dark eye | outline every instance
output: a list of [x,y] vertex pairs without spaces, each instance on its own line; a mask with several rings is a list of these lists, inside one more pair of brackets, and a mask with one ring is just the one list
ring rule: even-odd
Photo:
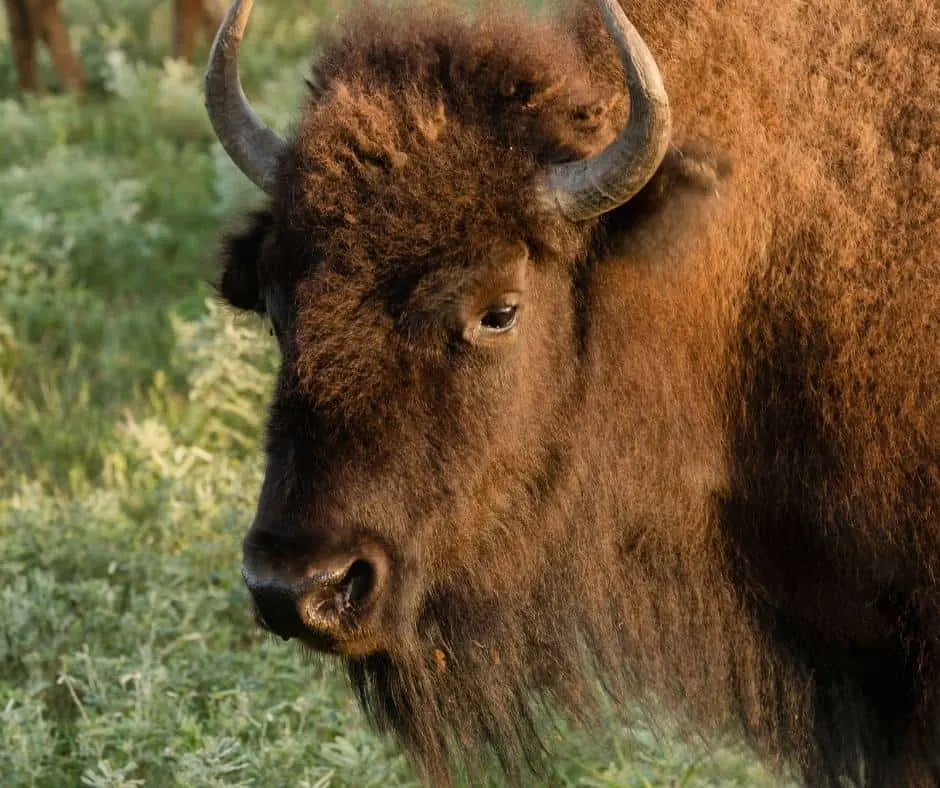
[[510,330],[515,324],[517,315],[518,307],[515,305],[505,305],[491,308],[484,314],[480,321],[480,325],[484,330],[492,332],[502,332]]
[[269,324],[269,335],[273,337],[281,338],[281,332],[279,324],[277,320],[274,316],[269,314],[267,317]]

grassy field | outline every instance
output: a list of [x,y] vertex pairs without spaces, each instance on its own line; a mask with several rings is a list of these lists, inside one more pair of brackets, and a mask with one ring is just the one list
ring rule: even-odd
[[[215,303],[209,286],[215,237],[234,213],[259,198],[215,144],[202,108],[199,73],[163,57],[169,46],[169,3],[154,0],[66,0],[66,9],[93,87],[85,101],[54,95],[24,103],[18,99],[8,41],[0,41],[0,659],[0,786],[412,785],[415,773],[394,746],[367,730],[338,670],[255,631],[239,576],[240,539],[252,512],[261,471],[260,434],[276,351],[264,325],[233,317]],[[775,784],[746,751],[731,744],[706,754],[686,744],[656,737],[644,727],[612,722],[592,736],[556,728],[545,737],[552,751],[551,774],[532,784],[602,786]],[[289,126],[319,9],[315,0],[259,3],[246,46],[246,88],[267,120],[282,129]]]

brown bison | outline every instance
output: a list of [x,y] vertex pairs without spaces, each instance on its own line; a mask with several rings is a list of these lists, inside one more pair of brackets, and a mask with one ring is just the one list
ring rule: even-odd
[[616,0],[601,0],[601,14],[581,1],[540,20],[488,8],[475,19],[427,4],[390,15],[365,8],[323,37],[301,116],[289,141],[267,128],[247,104],[237,77],[238,50],[252,3],[234,3],[214,43],[206,84],[209,115],[228,155],[270,198],[266,208],[223,242],[220,292],[232,306],[269,316],[283,356],[267,433],[267,467],[257,513],[244,544],[244,575],[265,628],[342,658],[367,714],[398,737],[433,783],[496,758],[516,780],[539,758],[538,718],[549,709],[591,720],[597,691],[669,708],[700,730],[738,724],[770,764],[793,764],[812,785],[926,786],[940,783],[940,13],[934,0],[780,0],[635,0],[628,20]]
[[[59,0],[4,0],[10,37],[20,89],[25,92],[37,92],[40,88],[36,54],[37,41],[42,40],[46,45],[63,88],[80,90],[86,86],[86,77],[70,43]],[[196,35],[201,25],[212,34],[222,19],[222,9],[215,0],[173,0],[173,56],[192,61]]]

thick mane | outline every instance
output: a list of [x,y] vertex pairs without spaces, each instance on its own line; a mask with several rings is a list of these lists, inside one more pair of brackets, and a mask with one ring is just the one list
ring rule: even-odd
[[[437,266],[469,270],[494,240],[522,240],[538,264],[567,267],[578,338],[570,381],[534,381],[561,402],[546,439],[479,477],[485,490],[459,491],[500,521],[491,534],[472,522],[453,522],[458,555],[424,592],[418,633],[392,652],[348,660],[350,677],[371,717],[400,736],[433,782],[446,782],[454,756],[495,757],[515,776],[518,761],[538,765],[540,709],[562,706],[590,719],[598,684],[618,699],[663,700],[698,724],[743,726],[754,745],[771,761],[796,764],[812,783],[925,784],[940,781],[940,262],[940,20],[933,0],[822,2],[742,0],[638,0],[626,9],[660,64],[674,117],[674,144],[654,178],[634,200],[597,220],[572,225],[539,200],[538,177],[544,166],[596,153],[618,133],[628,112],[621,67],[592,2],[580,0],[534,22],[516,10],[481,10],[476,18],[438,7],[359,9],[322,37],[297,135],[281,162],[274,203],[283,254],[263,256],[267,277],[299,284],[299,376],[345,413],[395,399],[384,335],[351,314],[319,315],[320,335],[304,334],[305,315],[325,311],[318,293],[361,287],[345,298],[352,311],[376,289],[407,291]],[[511,501],[487,500],[488,489],[511,493]],[[318,266],[315,292],[301,275]],[[395,280],[377,282],[376,260]],[[348,329],[328,337],[331,316]]]

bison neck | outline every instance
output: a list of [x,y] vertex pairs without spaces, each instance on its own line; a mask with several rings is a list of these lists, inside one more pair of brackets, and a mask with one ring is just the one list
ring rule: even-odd
[[[571,526],[581,546],[580,573],[599,585],[594,596],[585,588],[585,605],[610,617],[586,614],[588,640],[609,672],[626,663],[626,691],[649,690],[703,722],[736,718],[764,752],[796,758],[805,772],[822,780],[830,768],[855,769],[853,741],[884,741],[886,763],[898,757],[904,733],[890,721],[915,719],[924,703],[919,665],[936,663],[933,654],[910,645],[933,626],[930,611],[914,591],[933,571],[916,563],[931,551],[924,449],[880,465],[881,485],[864,463],[883,461],[859,437],[894,430],[889,439],[905,442],[917,432],[903,433],[902,397],[914,397],[903,376],[880,382],[865,365],[846,365],[844,356],[891,359],[885,348],[866,342],[850,323],[866,313],[864,268],[833,240],[827,227],[845,220],[843,204],[794,189],[792,199],[804,202],[807,214],[772,215],[759,207],[772,204],[766,182],[745,194],[726,188],[720,196],[681,192],[655,212],[620,216],[590,279],[584,365],[584,406],[578,409],[576,445],[583,447],[584,516]],[[834,708],[857,711],[856,728],[847,733]],[[850,317],[844,313],[846,296],[859,299]],[[898,344],[891,354],[911,355]]]

